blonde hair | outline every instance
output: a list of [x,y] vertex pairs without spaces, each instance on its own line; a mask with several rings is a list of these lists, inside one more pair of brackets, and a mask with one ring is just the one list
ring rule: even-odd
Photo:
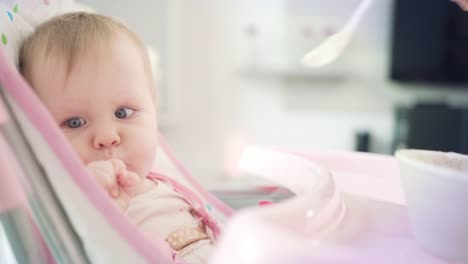
[[28,82],[31,82],[31,73],[34,55],[42,53],[46,59],[51,53],[62,56],[65,60],[66,66],[66,72],[70,73],[78,57],[83,52],[91,48],[100,48],[105,50],[106,46],[111,42],[117,33],[123,33],[129,37],[134,41],[141,51],[144,63],[151,82],[154,83],[151,72],[151,68],[146,47],[137,35],[125,26],[125,25],[110,17],[97,14],[82,12],[74,12],[57,16],[45,22],[37,27],[32,35],[25,39],[20,50],[19,61],[19,70]]

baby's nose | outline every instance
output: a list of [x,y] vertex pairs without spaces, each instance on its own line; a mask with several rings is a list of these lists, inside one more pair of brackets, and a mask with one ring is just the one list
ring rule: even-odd
[[94,148],[99,149],[117,146],[121,143],[121,139],[119,135],[114,131],[106,131],[101,133],[100,133],[95,136],[93,143]]

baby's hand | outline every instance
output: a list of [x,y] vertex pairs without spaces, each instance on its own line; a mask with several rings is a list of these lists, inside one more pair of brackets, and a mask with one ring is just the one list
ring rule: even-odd
[[136,173],[128,171],[125,165],[121,160],[117,159],[111,159],[109,160],[105,160],[92,162],[87,165],[87,168],[90,172],[98,181],[109,193],[116,201],[121,208],[125,209],[127,206],[130,199],[133,195],[133,189],[137,186],[140,181],[139,177]]

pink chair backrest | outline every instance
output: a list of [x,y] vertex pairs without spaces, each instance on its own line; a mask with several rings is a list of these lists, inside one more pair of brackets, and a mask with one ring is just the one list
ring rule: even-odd
[[20,207],[26,205],[26,198],[25,193],[19,181],[22,171],[9,146],[2,132],[3,127],[6,123],[8,119],[7,113],[2,101],[0,101],[0,162],[2,172],[0,179],[0,214],[11,209]]

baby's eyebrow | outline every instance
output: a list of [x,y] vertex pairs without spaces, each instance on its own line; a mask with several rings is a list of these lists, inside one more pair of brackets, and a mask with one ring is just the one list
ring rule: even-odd
[[53,114],[52,112],[52,115],[57,123],[60,123],[66,121],[66,120],[75,116],[77,115],[67,115],[63,113],[59,114]]
[[140,96],[137,95],[132,93],[133,94],[128,94],[120,93],[114,98],[116,104],[127,103],[136,103],[140,101],[141,100]]
[[74,106],[71,104],[67,105],[63,105],[57,106],[51,109],[49,109],[49,111],[56,120],[61,119],[58,121],[62,121],[62,119],[69,118],[69,117],[78,116],[83,113],[84,109],[81,107]]

